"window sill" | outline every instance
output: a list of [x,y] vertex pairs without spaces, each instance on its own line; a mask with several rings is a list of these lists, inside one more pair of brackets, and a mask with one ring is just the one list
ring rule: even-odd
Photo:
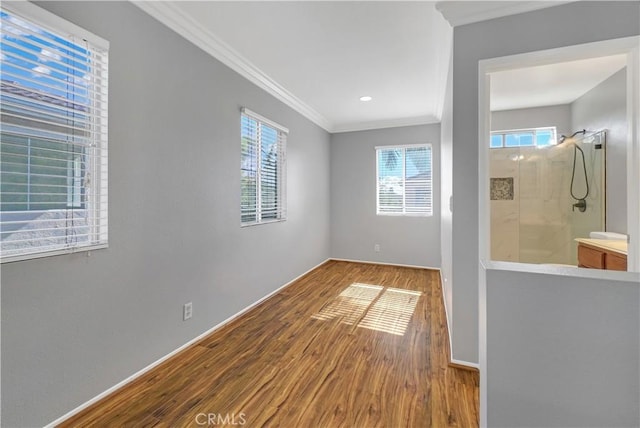
[[433,217],[433,213],[378,213],[380,212],[376,213],[377,216],[390,217]]
[[269,220],[259,222],[245,223],[241,223],[241,228],[251,227],[256,226],[267,224],[278,223],[286,221],[286,217],[281,219]]
[[100,244],[96,245],[86,246],[68,249],[63,249],[51,251],[19,255],[4,257],[0,260],[1,264],[44,258],[62,255],[75,254],[73,253],[89,252],[95,250],[104,249],[108,248],[108,244]]

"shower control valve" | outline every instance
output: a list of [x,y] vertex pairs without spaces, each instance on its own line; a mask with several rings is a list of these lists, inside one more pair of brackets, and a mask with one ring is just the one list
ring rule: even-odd
[[586,210],[587,205],[585,199],[581,199],[576,203],[574,203],[572,207],[572,211],[576,211],[575,210],[577,207],[580,212],[585,212]]

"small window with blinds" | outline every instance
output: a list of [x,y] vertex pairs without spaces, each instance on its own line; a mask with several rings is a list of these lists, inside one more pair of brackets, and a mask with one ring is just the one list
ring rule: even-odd
[[286,137],[289,131],[284,127],[261,116],[247,109],[243,109],[241,116],[241,226],[248,226],[286,220]]
[[108,234],[107,223],[107,66],[108,42],[27,2],[5,2],[0,9],[2,53],[1,58],[0,179],[0,260],[6,262],[106,247]]
[[397,146],[376,147],[377,163],[377,215],[431,216],[433,212],[432,163],[432,152],[431,145],[425,144],[421,145]]

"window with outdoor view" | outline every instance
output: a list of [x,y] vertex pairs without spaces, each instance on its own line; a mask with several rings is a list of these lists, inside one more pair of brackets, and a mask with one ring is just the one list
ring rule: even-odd
[[376,147],[377,163],[377,215],[404,215],[425,216],[432,215],[433,210],[432,171],[432,152],[431,145],[424,144],[420,145]]
[[286,219],[286,138],[288,133],[287,129],[247,109],[243,109],[241,116],[241,225],[246,226],[284,220]]
[[27,2],[6,2],[1,9],[1,125],[0,156],[1,258],[3,262],[63,253],[84,249],[101,248],[107,246],[107,70],[108,42],[48,13]]
[[548,128],[540,128],[517,130],[499,131],[491,132],[490,148],[502,148],[525,147],[542,147],[556,144],[556,127],[550,127]]

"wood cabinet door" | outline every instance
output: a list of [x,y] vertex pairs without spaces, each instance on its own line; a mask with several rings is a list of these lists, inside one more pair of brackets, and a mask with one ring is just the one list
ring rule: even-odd
[[600,269],[605,269],[605,254],[601,251],[596,250],[579,244],[578,249],[578,262],[580,267],[584,267]]
[[606,258],[606,269],[610,270],[625,271],[627,270],[627,261],[625,257],[621,256],[615,254],[607,253]]

